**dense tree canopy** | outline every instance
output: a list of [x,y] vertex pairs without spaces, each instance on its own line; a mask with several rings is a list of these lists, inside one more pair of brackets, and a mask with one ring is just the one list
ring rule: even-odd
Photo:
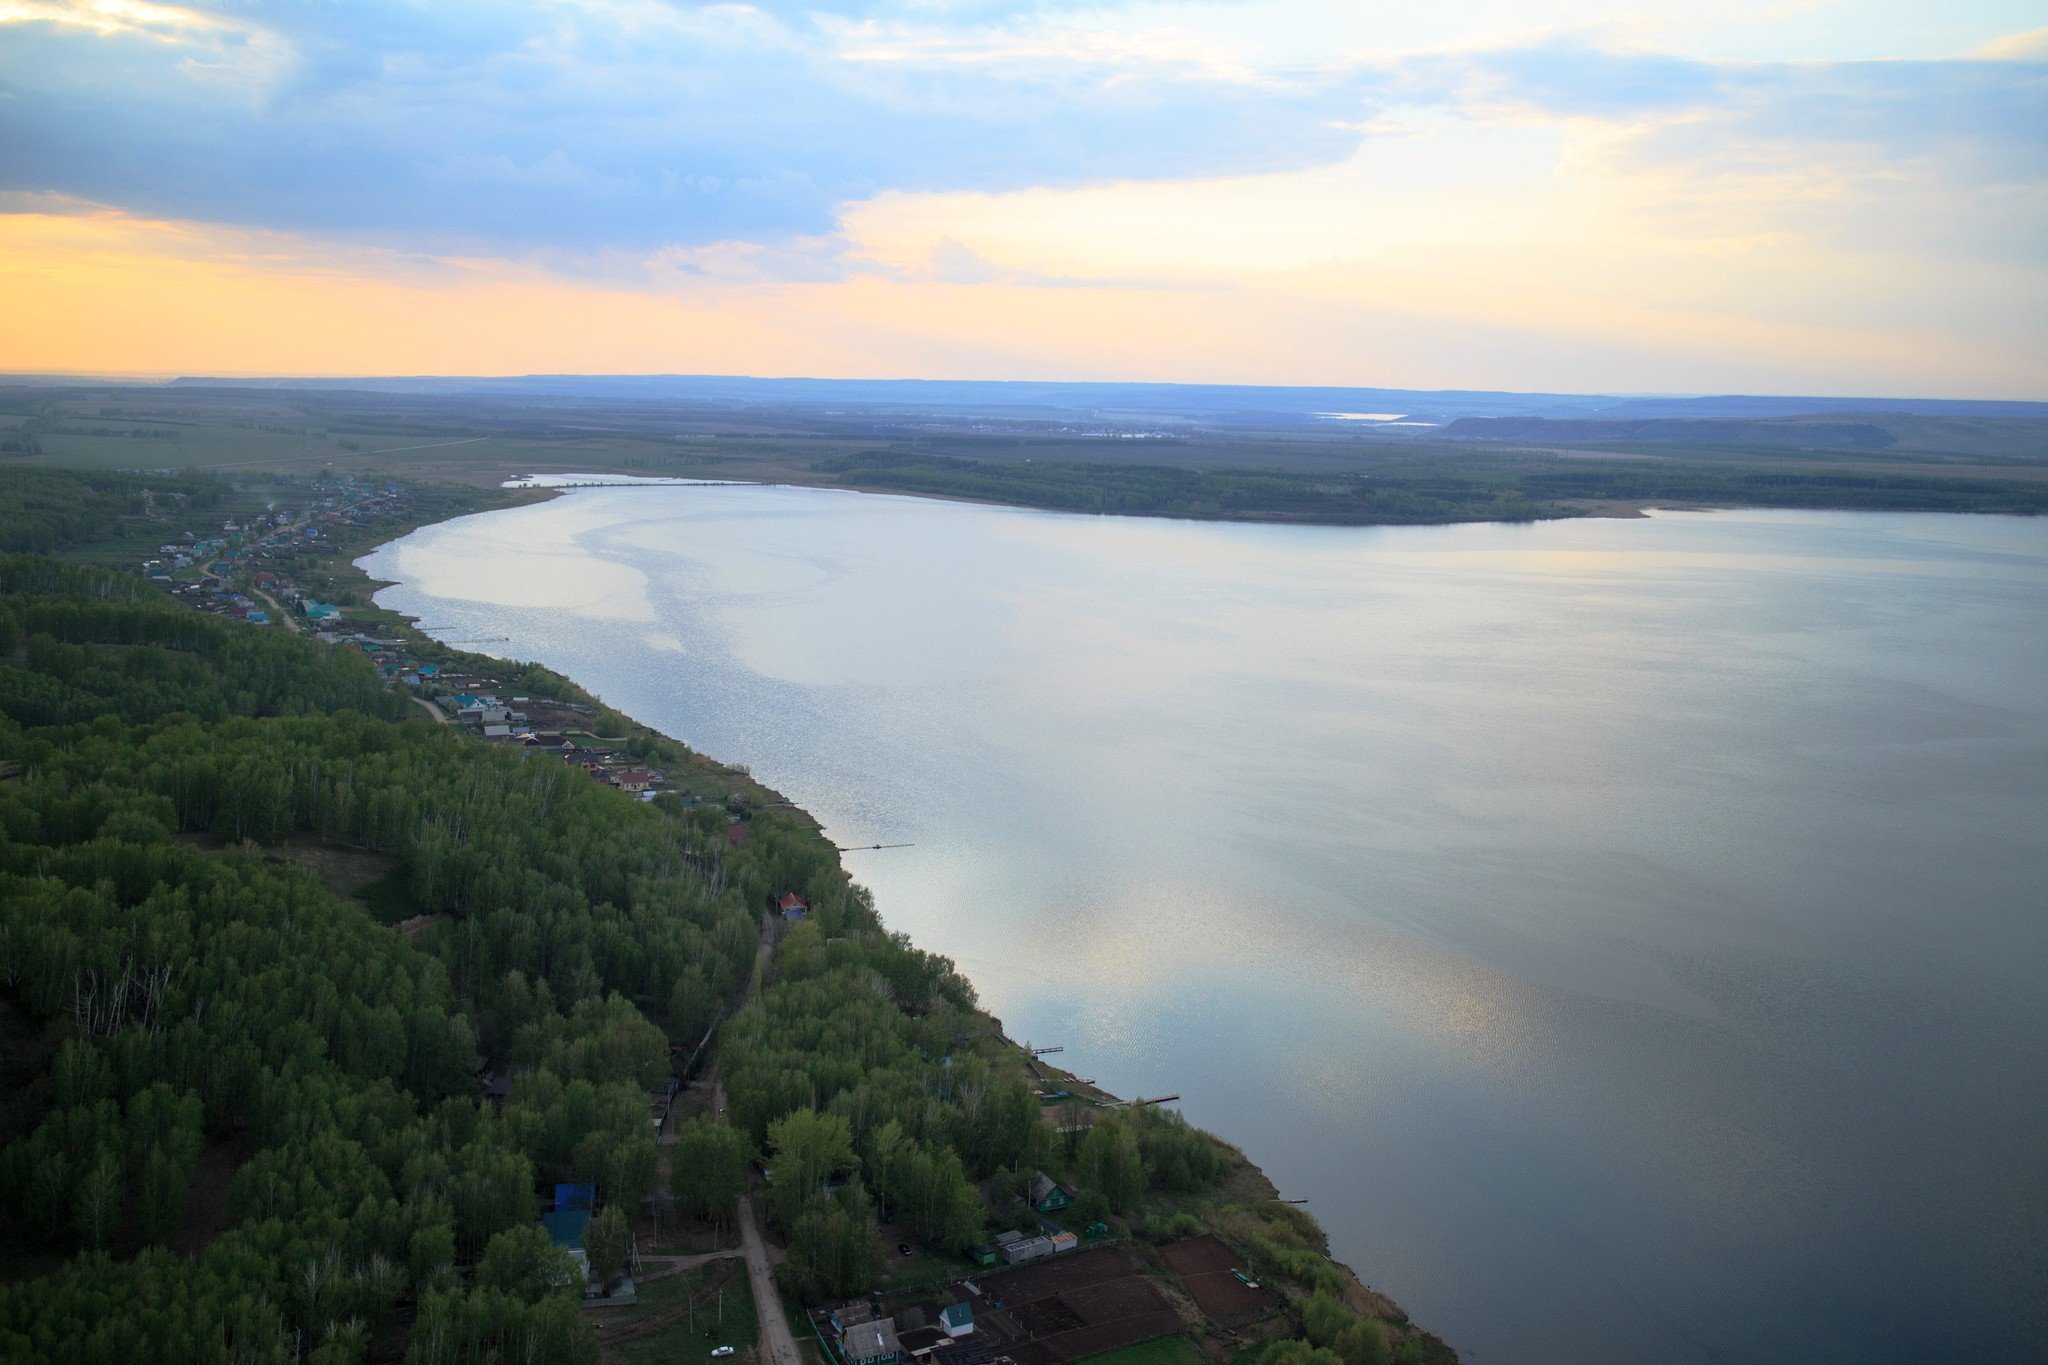
[[[537,1192],[556,1181],[595,1183],[603,1207],[631,1212],[656,1181],[645,1094],[747,984],[768,890],[802,889],[814,911],[783,943],[756,1005],[728,1024],[720,1052],[732,1123],[687,1126],[670,1165],[673,1190],[688,1211],[727,1218],[757,1151],[777,1170],[769,1203],[791,1246],[786,1276],[803,1292],[856,1292],[874,1274],[877,1205],[919,1241],[958,1251],[983,1230],[976,1180],[1043,1164],[1051,1144],[1016,1054],[993,1036],[952,965],[887,932],[813,827],[771,812],[752,817],[752,837],[733,850],[722,811],[646,806],[544,755],[493,746],[415,719],[361,658],[302,639],[186,613],[120,574],[0,556],[0,751],[15,779],[0,786],[0,958],[8,1008],[51,1046],[48,1087],[17,1106],[1,1152],[16,1241],[69,1259],[54,1273],[0,1290],[0,1329],[41,1355],[168,1332],[193,1359],[220,1358],[214,1342],[257,1360],[295,1340],[350,1360],[409,1303],[417,1359],[462,1359],[543,1344],[571,1359],[587,1348],[574,1314],[561,1315],[536,1238]],[[327,891],[297,852],[312,846],[383,859],[410,938]],[[479,1101],[478,1061],[515,1076],[501,1109]],[[138,1284],[116,1302],[103,1296],[108,1251]],[[176,1302],[175,1329],[152,1316]]]
[[207,512],[221,505],[226,486],[202,477],[129,474],[33,468],[0,469],[0,552],[49,553],[100,540],[127,523],[139,529],[168,515],[187,516]]
[[[354,1359],[408,1299],[420,1314],[410,1340],[419,1359],[455,1359],[547,1341],[550,1360],[585,1354],[587,1334],[530,1255],[537,1189],[550,1180],[595,1181],[607,1203],[631,1210],[654,1184],[656,1161],[644,1094],[669,1076],[669,1003],[690,1000],[689,1039],[744,980],[777,840],[735,853],[716,831],[593,783],[551,757],[498,749],[417,721],[360,658],[301,639],[184,613],[119,574],[0,557],[0,803],[0,1009],[23,1038],[53,1038],[47,1081],[13,1103],[0,1142],[10,1238],[33,1252],[69,1257],[56,1272],[0,1289],[0,1351],[94,1359],[282,1359],[309,1341],[336,1359]],[[409,940],[328,891],[295,850],[324,844],[390,860],[422,928]],[[479,1101],[478,1056],[516,1076],[501,1112]],[[204,1171],[206,1208],[191,1207]]]

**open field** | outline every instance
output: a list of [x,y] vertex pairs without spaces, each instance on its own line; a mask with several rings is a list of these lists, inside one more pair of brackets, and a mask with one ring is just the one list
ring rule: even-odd
[[1180,1331],[1185,1324],[1159,1289],[1125,1250],[1101,1247],[978,1278],[977,1322],[991,1335],[993,1348],[1022,1365],[1047,1365],[1079,1359]]
[[665,1365],[671,1362],[708,1362],[712,1348],[725,1345],[736,1347],[735,1365],[751,1365],[759,1332],[745,1274],[738,1261],[717,1261],[695,1270],[642,1281],[637,1287],[637,1304],[624,1308],[586,1308],[597,1330],[605,1361],[626,1365]]
[[1170,1244],[1161,1248],[1159,1253],[1181,1281],[1204,1314],[1222,1323],[1277,1308],[1282,1302],[1279,1295],[1267,1287],[1252,1288],[1233,1273],[1246,1267],[1246,1261],[1216,1237],[1211,1235]]
[[2034,513],[2048,511],[2048,422],[2036,417],[1926,417],[1878,412],[1753,421],[1464,419],[1433,435],[1330,423],[1213,425],[1111,414],[1079,422],[1014,410],[831,409],[576,396],[371,392],[336,389],[23,385],[0,390],[0,410],[13,425],[6,462],[88,469],[152,469],[240,477],[269,473],[303,477],[328,469],[376,478],[495,487],[511,474],[578,471],[810,484],[1077,511],[1211,519],[1381,524],[1629,514],[1645,506],[1739,506]]
[[1177,1335],[1159,1338],[1086,1358],[1086,1365],[1202,1365],[1207,1359],[1189,1338]]

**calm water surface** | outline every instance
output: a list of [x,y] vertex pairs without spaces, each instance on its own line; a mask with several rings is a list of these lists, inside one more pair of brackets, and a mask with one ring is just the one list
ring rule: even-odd
[[2048,1301],[2048,522],[1911,515],[1727,513],[1513,527],[1285,528],[1089,518],[810,490],[719,487],[599,490],[425,529],[370,557],[385,603],[566,673],[630,714],[754,772],[818,815],[841,844],[914,843],[915,848],[847,855],[892,926],[957,959],[1014,1036],[1066,1046],[1061,1060],[1124,1094],[1181,1093],[1188,1116],[1244,1145],[1288,1194],[1308,1197],[1342,1257],[1475,1361],[2041,1360]]

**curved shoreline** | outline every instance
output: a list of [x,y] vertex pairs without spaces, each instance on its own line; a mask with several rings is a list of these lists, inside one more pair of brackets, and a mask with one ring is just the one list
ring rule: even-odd
[[[696,750],[686,738],[667,734],[613,707],[572,677],[535,662],[519,665],[560,681],[564,691],[599,708],[606,720],[627,726],[627,734],[666,743],[759,797],[763,806],[771,805],[805,822],[823,838],[823,824],[812,813],[745,769]],[[595,483],[584,485],[507,484],[508,491],[529,491],[540,496],[417,522],[348,559],[348,568],[370,592],[371,598],[399,582],[373,578],[363,566],[363,561],[422,529],[470,516],[553,500],[583,487],[646,486],[638,482],[626,484]],[[1408,1316],[1391,1296],[1365,1283],[1350,1266],[1330,1256],[1328,1237],[1312,1215],[1293,1209],[1312,1231],[1317,1251],[1336,1269],[1345,1284],[1344,1300],[1361,1311],[1387,1322],[1408,1326]],[[1025,1047],[1005,1037],[1003,1042],[1020,1052],[1030,1070],[1107,1106],[1121,1106],[1128,1101],[1065,1070],[1035,1060]],[[1264,1171],[1225,1134],[1213,1134],[1243,1163],[1244,1181],[1257,1193],[1256,1204],[1287,1204]],[[377,604],[405,622],[408,632],[453,654],[497,664],[521,662],[446,646],[420,631],[416,615]],[[1434,1361],[1456,1361],[1456,1351],[1432,1333],[1416,1328],[1412,1339],[1428,1343]],[[907,496],[894,490],[873,490],[886,496]],[[834,862],[850,878],[834,849]]]

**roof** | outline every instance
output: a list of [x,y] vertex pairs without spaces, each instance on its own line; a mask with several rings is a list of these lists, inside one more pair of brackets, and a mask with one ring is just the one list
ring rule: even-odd
[[776,908],[783,911],[796,910],[805,910],[809,907],[807,901],[801,895],[792,892],[783,894],[776,899]]
[[572,1249],[582,1247],[586,1228],[591,1218],[591,1211],[585,1208],[555,1210],[541,1215],[541,1223],[554,1245]]
[[984,1365],[992,1359],[992,1347],[977,1334],[971,1334],[952,1340],[950,1345],[940,1358],[948,1365]]
[[1056,1191],[1063,1192],[1063,1188],[1041,1171],[1037,1173],[1031,1188],[1034,1202],[1043,1200]]
[[884,1318],[876,1321],[853,1325],[844,1332],[841,1339],[842,1350],[849,1360],[870,1360],[902,1353],[893,1319]]
[[959,1326],[973,1323],[974,1318],[972,1306],[964,1302],[949,1305],[940,1311],[940,1320],[948,1326]]

